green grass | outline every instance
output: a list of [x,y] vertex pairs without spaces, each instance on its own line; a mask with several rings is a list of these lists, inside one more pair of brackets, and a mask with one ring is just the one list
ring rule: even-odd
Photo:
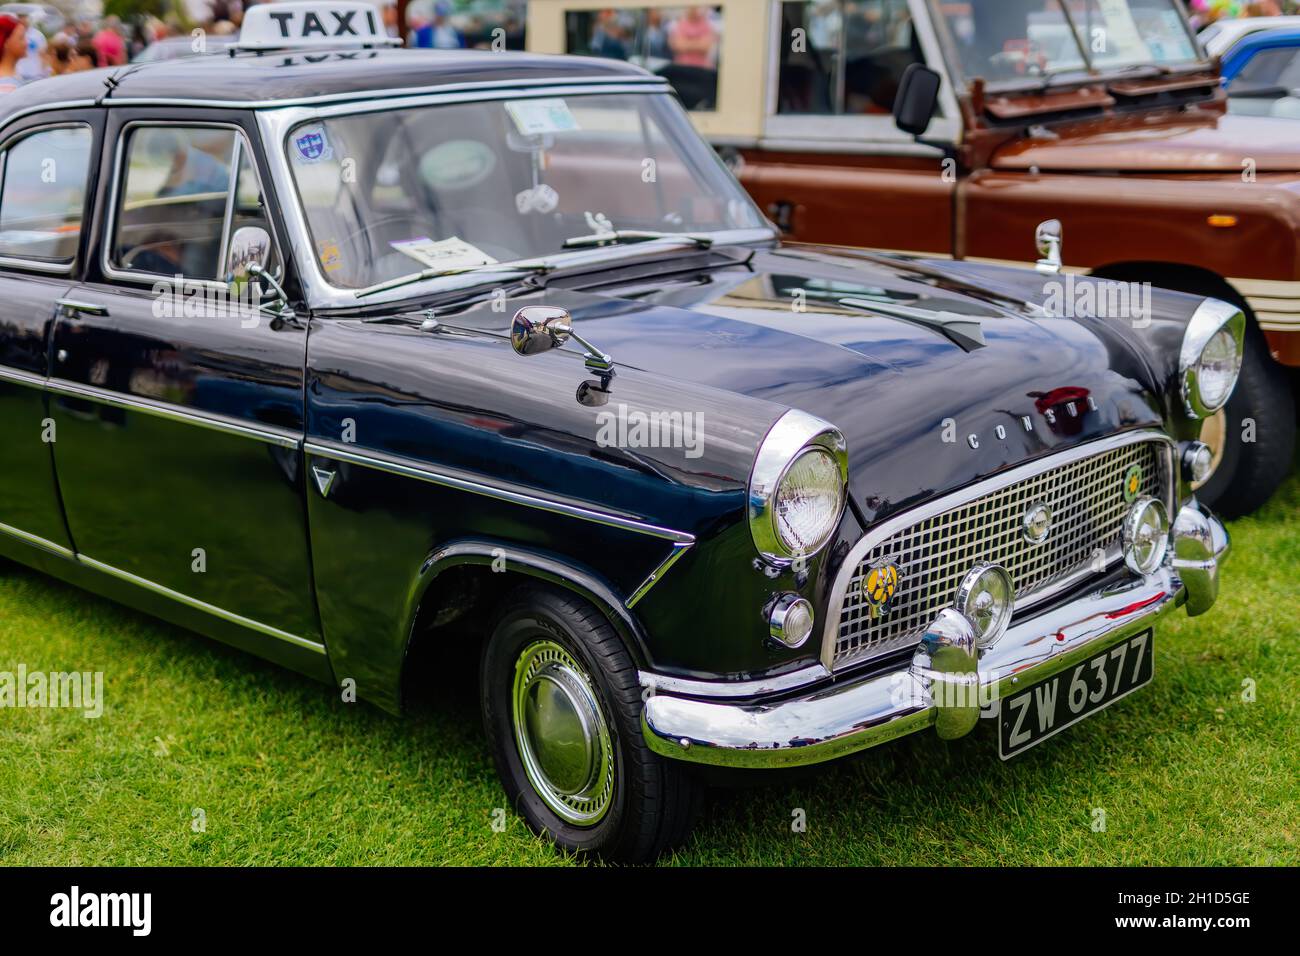
[[[106,707],[98,721],[68,710],[0,709],[0,862],[13,865],[489,864],[568,865],[510,811],[503,832],[492,829],[493,811],[506,803],[482,739],[472,674],[446,679],[429,702],[402,720],[339,699],[333,690],[13,565],[0,563],[0,671],[104,670]],[[946,744],[927,732],[808,773],[765,776],[759,786],[712,792],[708,811],[687,846],[664,862],[682,864],[1053,864],[1142,865],[1297,864],[1300,855],[1300,483],[1295,477],[1262,513],[1233,525],[1234,550],[1218,607],[1198,620],[1176,613],[1157,634],[1156,683],[1006,765],[999,760],[992,725],[984,720],[969,738]],[[207,817],[204,833],[191,828],[195,807]],[[1093,830],[1094,808],[1105,810],[1105,832]],[[805,812],[806,832],[791,830],[797,810]],[[1241,699],[1247,679],[1255,684],[1255,702]]]

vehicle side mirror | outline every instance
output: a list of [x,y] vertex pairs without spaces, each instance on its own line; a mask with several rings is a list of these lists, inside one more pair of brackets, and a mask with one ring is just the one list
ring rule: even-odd
[[225,264],[225,274],[228,282],[235,283],[246,281],[250,276],[249,267],[254,264],[264,270],[269,261],[271,249],[271,238],[267,230],[257,226],[248,226],[237,229],[231,237]]
[[1063,241],[1063,228],[1060,220],[1052,219],[1040,223],[1037,228],[1035,237],[1037,249],[1041,257],[1036,264],[1037,271],[1044,274],[1054,274],[1059,273],[1063,265],[1062,249]]
[[572,334],[572,320],[569,312],[561,308],[544,306],[529,306],[519,310],[513,318],[510,337],[512,346],[517,353],[524,356],[536,355],[563,346]]
[[937,110],[941,78],[939,73],[919,63],[912,63],[904,72],[895,99],[893,109],[894,120],[899,129],[916,137],[923,135],[928,128]]

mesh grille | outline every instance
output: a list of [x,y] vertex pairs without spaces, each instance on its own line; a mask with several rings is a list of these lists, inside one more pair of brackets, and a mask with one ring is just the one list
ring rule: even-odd
[[[951,605],[962,577],[978,562],[999,563],[1008,570],[1015,585],[1018,605],[1089,566],[1099,548],[1105,553],[1108,568],[1121,552],[1122,521],[1130,506],[1124,495],[1124,477],[1133,464],[1142,466],[1141,493],[1167,502],[1166,459],[1162,442],[1146,441],[1102,452],[1034,475],[906,527],[873,547],[855,568],[846,592],[833,657],[834,667],[915,644],[940,610]],[[888,615],[873,619],[862,593],[863,578],[877,562],[892,562],[899,570],[899,582]],[[1024,513],[1037,502],[1047,503],[1053,514],[1049,537],[1042,544],[1031,544],[1022,533]]]

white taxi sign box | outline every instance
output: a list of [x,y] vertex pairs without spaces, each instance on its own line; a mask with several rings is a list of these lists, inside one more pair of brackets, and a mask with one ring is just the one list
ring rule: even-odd
[[242,23],[239,40],[234,46],[235,50],[272,51],[349,46],[390,46],[401,45],[402,40],[387,36],[377,6],[367,2],[341,2],[337,0],[312,0],[312,2],[282,2],[262,3],[247,9]]

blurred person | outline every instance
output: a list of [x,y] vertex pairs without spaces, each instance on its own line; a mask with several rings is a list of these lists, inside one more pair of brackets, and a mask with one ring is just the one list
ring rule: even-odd
[[668,34],[663,22],[662,11],[653,8],[646,11],[646,20],[643,33],[644,41],[644,51],[646,56],[661,59],[672,59],[672,53],[668,40]]
[[387,3],[383,5],[381,12],[382,21],[386,34],[391,38],[396,38],[400,37],[400,33],[398,21],[398,13],[396,3]]
[[127,61],[127,46],[121,30],[120,19],[116,16],[110,16],[104,19],[102,28],[93,37],[92,42],[98,56],[98,65],[102,67],[124,65]]
[[616,12],[608,8],[597,13],[595,22],[589,42],[589,52],[594,56],[627,61],[629,53],[625,40],[625,34]]
[[432,17],[429,21],[417,27],[414,33],[415,41],[413,45],[420,48],[455,49],[463,48],[465,44],[463,36],[449,20],[451,9],[450,4],[444,0],[439,0],[434,5]]
[[20,17],[25,29],[26,45],[26,55],[18,64],[18,72],[24,82],[30,82],[52,75],[46,56],[47,40],[40,29],[32,25],[29,17]]
[[27,51],[26,29],[20,20],[10,15],[0,15],[0,94],[12,92],[22,85],[23,81],[18,70],[18,64],[26,57]]
[[673,61],[679,65],[709,68],[714,64],[718,34],[704,7],[696,5],[690,7],[669,27],[669,43],[673,56]]
[[46,50],[47,61],[52,75],[57,76],[84,71],[94,67],[96,56],[94,48],[88,43],[79,44],[65,36],[51,39]]

